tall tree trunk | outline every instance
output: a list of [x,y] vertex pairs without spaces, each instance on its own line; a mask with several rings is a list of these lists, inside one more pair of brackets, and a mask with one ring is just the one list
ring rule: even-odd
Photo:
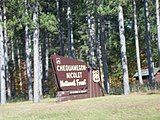
[[42,61],[42,48],[40,44],[39,45],[39,93],[41,98],[43,96],[42,89],[42,82],[43,74]]
[[134,18],[134,24],[135,38],[136,54],[137,60],[137,65],[138,71],[139,83],[142,84],[143,84],[142,76],[141,71],[140,55],[139,52],[139,46],[138,33],[137,20],[136,6],[136,4],[135,0],[133,0],[133,4]]
[[9,72],[10,70],[11,80],[11,92],[14,97],[16,90],[16,88],[15,85],[16,87],[15,83],[15,79],[13,77],[14,75],[13,74],[15,70],[16,63],[15,60],[15,56],[14,45],[13,40],[8,41],[10,42],[11,54],[10,52],[11,56],[11,61],[12,67],[8,67],[10,68]]
[[4,42],[3,33],[3,29],[2,22],[3,24],[2,16],[3,12],[2,14],[2,7],[0,4],[0,85],[1,91],[0,89],[1,95],[1,97],[0,101],[1,99],[1,104],[5,104],[6,102],[6,90],[5,75],[5,60],[4,57],[5,59],[4,50]]
[[[22,86],[23,84],[22,78],[21,67],[22,67],[21,64],[20,51],[20,49],[17,45],[17,53],[18,65],[18,69],[19,81],[20,81],[19,84],[20,88],[20,92],[23,92]],[[18,43],[19,43],[19,42],[18,41]]]
[[60,55],[64,56],[64,42],[63,35],[64,37],[61,23],[61,11],[62,13],[61,6],[62,8],[61,4],[61,0],[56,0],[57,6],[57,13],[58,27],[59,37],[58,37],[60,44]]
[[4,32],[3,30],[4,36],[4,50],[5,54],[4,52],[5,58],[5,73],[6,79],[7,85],[6,83],[7,87],[7,93],[9,100],[11,97],[11,84],[9,71],[8,66],[9,59],[8,56],[8,39],[7,35],[6,20],[6,11],[5,2],[3,2],[3,13],[4,17],[3,15],[4,27]]
[[[32,72],[31,57],[31,37],[29,33],[29,29],[27,24],[25,27],[25,44],[26,58],[26,70],[27,68],[26,72],[27,70],[28,85],[28,94],[29,100],[33,100],[33,96],[32,91],[33,93],[32,84]],[[29,1],[25,0],[25,14],[27,18],[28,14],[28,9],[27,11],[28,2]]]
[[[43,71],[43,79],[42,83],[43,85],[48,82],[48,78],[49,68],[49,34],[47,30],[45,32],[45,38],[43,42],[43,46],[42,55],[43,58],[42,59],[43,65],[42,63]],[[42,92],[44,95],[45,93],[45,91],[49,88],[45,88],[48,86],[42,86],[43,91]]]
[[159,61],[158,65],[160,68],[160,16],[159,9],[160,11],[159,4],[159,0],[156,0],[156,14],[157,20],[156,18],[157,22],[157,31],[158,45],[158,51]]
[[15,58],[14,45],[14,44],[13,40],[10,40],[11,48],[11,59],[13,64],[14,70],[16,65]]
[[42,56],[41,58],[42,60],[42,72],[43,70],[42,75],[43,73],[42,80],[42,94],[44,95],[46,90],[49,88],[45,88],[49,86],[44,86],[45,83],[48,82],[48,78],[49,68],[49,34],[47,30],[46,29],[44,33],[45,33],[44,37],[45,36],[43,43],[42,49],[43,48],[41,52]]
[[74,52],[74,47],[73,32],[73,27],[72,29],[73,25],[72,18],[71,14],[72,16],[71,9],[71,5],[70,0],[67,0],[67,16],[68,30],[68,56],[71,58],[75,58],[75,52],[74,54],[75,50]]
[[[91,67],[91,68],[95,67],[95,59],[94,56],[95,58],[94,46],[95,48],[94,44],[96,35],[94,34],[96,33],[95,28],[95,19],[93,15],[93,12],[88,8],[87,18],[88,26],[88,44],[89,48],[88,55],[89,64]],[[87,4],[89,4],[89,1],[87,1]],[[92,2],[94,2],[93,0]]]
[[123,70],[123,81],[124,91],[124,95],[128,95],[130,92],[129,82],[128,75],[128,71],[127,60],[126,51],[126,47],[124,31],[124,20],[123,13],[123,9],[121,5],[119,5],[119,12],[118,16],[119,22],[119,29],[120,39],[121,53],[122,68]]
[[105,42],[106,44],[105,39],[106,41],[105,27],[104,16],[101,16],[100,21],[100,42],[102,57],[101,56],[103,68],[104,79],[104,83],[105,89],[108,95],[110,91],[109,79],[108,76],[108,71],[107,56],[107,50],[106,46]]
[[34,50],[34,102],[37,103],[40,101],[39,86],[39,31],[38,16],[38,2],[36,2],[35,5],[35,9],[33,15],[33,21],[35,25],[35,29],[33,34]]
[[[45,84],[45,82],[48,82],[49,66],[49,34],[50,34],[48,30],[46,29],[44,33],[45,33],[45,38],[43,42],[43,46],[42,57],[42,61],[43,65],[42,63],[43,73],[43,79],[42,84]],[[59,10],[60,8],[59,7],[60,1],[58,0],[56,0],[57,5],[57,9],[58,23],[58,27],[59,33],[60,31],[60,26],[59,28],[60,23],[58,22],[60,22],[59,13],[60,15]],[[64,55],[64,43],[63,46],[60,42],[61,50],[60,51],[61,55]],[[46,89],[49,89],[47,88],[42,86],[42,91],[43,89],[42,93],[45,94]],[[49,13],[48,8],[48,3],[45,11],[47,15],[48,11]],[[60,38],[60,33],[59,34],[59,40]],[[59,41],[61,42],[63,41]]]
[[46,49],[45,54],[45,80],[48,80],[48,76],[49,66],[49,34],[47,34],[45,42],[45,51]]
[[155,84],[154,71],[154,67],[152,58],[151,43],[151,38],[150,25],[148,17],[149,19],[148,1],[149,0],[144,0],[144,7],[145,21],[145,34],[147,46],[147,60],[148,64],[149,78],[149,82],[152,90],[153,88],[154,90],[155,85],[153,84]]
[[97,8],[98,10],[97,1],[97,0],[92,1],[94,2],[94,11],[95,25],[95,35],[94,48],[97,48],[93,51],[96,52],[94,54],[96,59],[96,63],[95,63],[97,67],[99,67],[100,70],[100,59],[99,61],[100,54],[99,56],[100,50],[100,39],[98,38],[99,36],[99,31],[98,26],[99,28],[98,19],[99,21],[98,15]]

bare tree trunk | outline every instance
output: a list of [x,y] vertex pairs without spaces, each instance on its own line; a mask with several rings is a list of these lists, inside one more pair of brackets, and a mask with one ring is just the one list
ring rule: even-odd
[[39,47],[39,93],[41,98],[43,96],[42,89],[42,82],[43,74],[42,61],[42,49],[40,44]]
[[124,95],[128,95],[130,92],[129,82],[128,75],[128,68],[127,63],[126,48],[126,44],[124,32],[124,20],[123,13],[123,9],[121,5],[119,5],[119,12],[118,16],[119,22],[119,29],[120,39],[121,53],[122,68],[123,70],[123,81],[124,91]]
[[100,42],[102,57],[101,56],[103,68],[104,79],[104,83],[105,89],[107,93],[108,95],[110,91],[109,79],[108,76],[108,69],[107,58],[107,54],[106,41],[105,43],[106,38],[105,29],[104,16],[101,16],[100,21]]
[[0,89],[1,95],[1,97],[0,101],[1,99],[1,104],[5,104],[6,102],[6,90],[5,75],[5,60],[4,57],[5,59],[4,50],[4,42],[3,33],[3,29],[2,22],[3,24],[2,16],[3,12],[2,14],[2,7],[0,4],[0,85],[1,91]]
[[157,20],[156,18],[157,22],[157,31],[158,45],[158,52],[159,60],[159,64],[158,64],[160,68],[160,16],[159,9],[160,11],[159,4],[159,0],[156,0],[156,14]]
[[70,0],[67,0],[67,15],[68,29],[68,56],[71,58],[75,58],[75,52],[74,54],[75,50],[74,52],[74,47],[73,32],[73,27],[72,29],[73,24],[71,15],[72,15],[71,11]]
[[11,61],[12,59],[14,69],[15,69],[16,63],[15,62],[15,58],[14,45],[13,41],[12,39],[10,43],[11,45]]
[[35,5],[35,9],[33,15],[33,21],[35,25],[35,29],[33,34],[34,50],[34,102],[37,103],[40,101],[39,86],[39,31],[38,16],[38,2],[36,2]]
[[19,79],[20,83],[19,84],[21,93],[22,91],[22,86],[23,84],[21,70],[21,64],[20,51],[18,47],[17,46],[17,51],[18,65],[18,70],[19,74],[18,72],[19,76]]
[[[43,42],[43,47],[41,48],[43,48],[41,52],[42,54],[42,67],[43,73],[42,71],[43,76],[42,81],[42,85],[43,85],[48,82],[48,78],[49,68],[49,34],[47,30],[45,30],[45,38]],[[48,88],[45,88],[49,86],[42,86],[42,93],[45,94],[45,93]]]
[[[33,100],[33,96],[32,91],[33,93],[32,84],[32,72],[31,57],[31,37],[29,33],[29,29],[27,24],[25,27],[25,43],[26,57],[26,70],[27,68],[26,72],[27,70],[28,85],[28,94],[29,100]],[[28,4],[27,0],[25,0],[25,15],[28,16],[28,12],[27,8]]]
[[62,13],[61,9],[62,5],[61,7],[61,0],[56,0],[57,6],[57,13],[58,27],[59,37],[58,37],[60,44],[60,55],[64,56],[64,42],[63,35],[64,37],[61,23],[61,11]]
[[148,64],[149,78],[149,82],[152,90],[153,88],[154,90],[155,84],[154,71],[154,67],[152,58],[151,43],[151,37],[150,28],[150,24],[148,20],[150,19],[148,19],[149,17],[148,2],[148,0],[144,0],[144,7],[145,21],[145,27],[146,33],[145,34],[147,46],[147,60]]
[[6,11],[5,4],[3,1],[3,16],[4,14],[3,18],[4,24],[4,29],[3,34],[4,32],[3,36],[4,34],[4,50],[5,54],[4,52],[5,58],[5,73],[6,79],[5,77],[7,84],[6,83],[7,86],[7,93],[9,100],[11,97],[11,85],[10,76],[8,68],[8,64],[9,60],[8,55],[8,39],[7,35],[6,20]]
[[140,60],[139,47],[138,33],[137,20],[136,8],[136,4],[135,0],[133,0],[133,4],[134,14],[134,24],[135,38],[135,42],[136,50],[137,64],[138,71],[139,83],[142,84],[143,84],[142,76],[141,71],[141,65]]
[[49,35],[48,33],[45,41],[45,49],[46,47],[45,51],[46,49],[45,54],[45,80],[48,80],[48,76],[49,66]]
[[[95,62],[96,58],[95,60],[95,55],[94,48],[95,50],[94,46],[95,48],[94,44],[96,35],[94,34],[96,33],[95,26],[95,19],[93,15],[93,11],[88,8],[87,15],[88,29],[88,44],[89,48],[88,55],[89,64],[91,67],[91,68],[95,67]],[[93,0],[92,3],[90,4],[95,4],[93,2],[94,2]],[[89,1],[87,1],[87,4],[89,4]]]
[[15,60],[15,56],[14,45],[13,40],[8,41],[10,42],[11,54],[10,52],[11,56],[11,59],[12,67],[8,67],[10,68],[11,80],[11,93],[14,97],[16,90],[16,89],[15,85],[16,87],[15,83],[15,79],[13,79],[13,72],[15,69],[16,64]]

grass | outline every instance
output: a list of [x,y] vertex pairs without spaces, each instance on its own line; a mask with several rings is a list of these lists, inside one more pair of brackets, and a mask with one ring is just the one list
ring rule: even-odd
[[123,96],[107,96],[103,97],[86,99],[80,100],[69,101],[60,103],[56,103],[54,99],[45,99],[40,102],[42,103],[25,102],[13,103],[9,103],[5,105],[1,105],[0,108],[0,120],[160,120],[160,96],[159,94],[145,95],[141,95],[133,94],[135,95]]

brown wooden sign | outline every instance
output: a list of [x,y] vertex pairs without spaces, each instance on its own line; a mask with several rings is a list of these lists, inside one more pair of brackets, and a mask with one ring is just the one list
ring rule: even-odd
[[52,67],[56,78],[56,82],[59,89],[57,92],[56,99],[57,97],[57,101],[61,102],[62,101],[72,100],[85,98],[102,96],[103,95],[102,88],[102,84],[100,78],[99,70],[93,70],[91,67],[87,68],[87,66],[84,62],[76,60],[70,58],[57,55],[52,55],[51,58]]
[[88,73],[90,72],[88,72],[86,64],[84,62],[76,60],[61,56],[57,55],[51,55],[52,65],[56,74],[57,79],[57,83],[59,87],[60,90],[66,91],[70,90],[85,91],[88,87],[88,80],[89,82]]

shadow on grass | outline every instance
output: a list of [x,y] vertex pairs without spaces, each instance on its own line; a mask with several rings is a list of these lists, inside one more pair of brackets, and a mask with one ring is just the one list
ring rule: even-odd
[[151,91],[146,94],[148,95],[156,95],[154,94],[159,95],[160,95],[160,91]]

